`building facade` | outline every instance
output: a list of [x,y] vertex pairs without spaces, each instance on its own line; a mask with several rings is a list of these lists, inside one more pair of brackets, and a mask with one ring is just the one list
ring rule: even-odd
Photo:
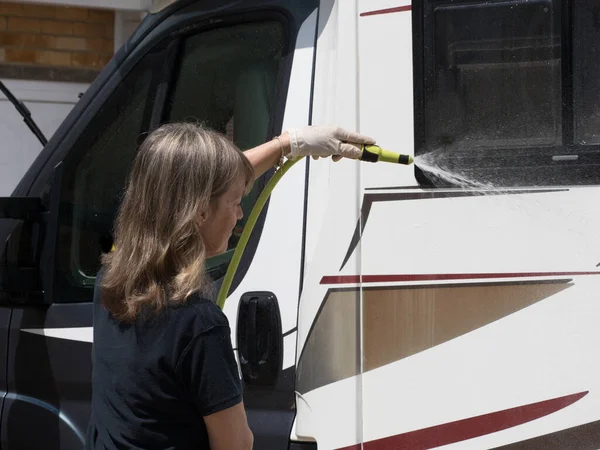
[[[78,99],[108,62],[139,24],[152,5],[150,0],[35,0],[0,1],[0,79],[18,99],[24,103],[48,140]],[[22,118],[5,96],[0,93],[0,134],[2,138],[0,149],[0,196],[9,196],[16,184],[42,148],[40,141],[34,136],[23,122]]]

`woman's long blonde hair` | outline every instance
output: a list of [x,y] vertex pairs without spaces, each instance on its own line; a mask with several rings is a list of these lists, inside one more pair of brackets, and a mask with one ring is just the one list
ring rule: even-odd
[[170,302],[183,303],[192,294],[203,288],[207,282],[204,268],[206,256],[205,246],[199,231],[199,216],[209,210],[210,202],[226,192],[239,176],[244,176],[248,190],[254,181],[253,168],[240,150],[222,135],[198,125],[189,123],[165,124],[147,136],[135,157],[115,224],[114,236],[115,250],[103,256],[104,273],[100,285],[101,300],[108,311],[119,321],[133,322],[143,309],[158,312]]

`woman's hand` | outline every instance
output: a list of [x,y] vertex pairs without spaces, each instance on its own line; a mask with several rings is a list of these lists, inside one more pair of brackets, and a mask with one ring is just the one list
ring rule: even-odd
[[332,156],[333,161],[337,161],[343,157],[347,158],[356,159],[362,155],[361,144],[375,144],[375,140],[369,137],[345,130],[339,127],[333,126],[307,126],[300,128],[296,128],[288,130],[290,142],[290,153],[286,156],[290,159],[295,159],[302,156],[311,156],[315,159],[322,157]]
[[315,159],[322,157],[332,156],[333,161],[337,161],[343,157],[357,159],[362,155],[361,144],[375,144],[375,139],[347,131],[339,127],[333,126],[308,126],[292,129],[282,134],[278,139],[274,139],[259,146],[245,151],[244,153],[254,168],[256,179],[275,165],[280,159],[282,155],[290,159],[295,159],[302,156],[311,156]]

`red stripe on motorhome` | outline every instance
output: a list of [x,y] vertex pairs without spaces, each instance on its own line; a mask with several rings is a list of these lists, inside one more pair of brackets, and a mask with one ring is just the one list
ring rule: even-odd
[[380,275],[349,275],[323,276],[319,284],[347,284],[368,283],[391,282],[433,281],[467,280],[484,279],[497,279],[516,278],[539,277],[555,277],[593,275],[600,275],[600,271],[591,271],[587,272],[535,272],[513,273],[475,273],[437,274],[402,274]]
[[384,9],[365,12],[361,13],[360,16],[362,17],[376,15],[380,15],[401,12],[410,11],[411,9],[411,5],[406,5],[404,6],[396,7]]
[[520,425],[553,413],[574,403],[586,395],[589,391],[579,393],[508,409],[413,431],[401,434],[341,448],[337,450],[371,450],[400,449],[423,450],[450,444],[478,437]]

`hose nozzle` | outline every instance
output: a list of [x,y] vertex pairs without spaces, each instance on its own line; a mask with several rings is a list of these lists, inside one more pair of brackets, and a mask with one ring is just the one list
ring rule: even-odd
[[359,160],[369,162],[385,162],[408,165],[413,164],[413,157],[409,155],[405,155],[382,149],[382,148],[376,145],[368,145],[364,144],[361,146],[362,154]]

